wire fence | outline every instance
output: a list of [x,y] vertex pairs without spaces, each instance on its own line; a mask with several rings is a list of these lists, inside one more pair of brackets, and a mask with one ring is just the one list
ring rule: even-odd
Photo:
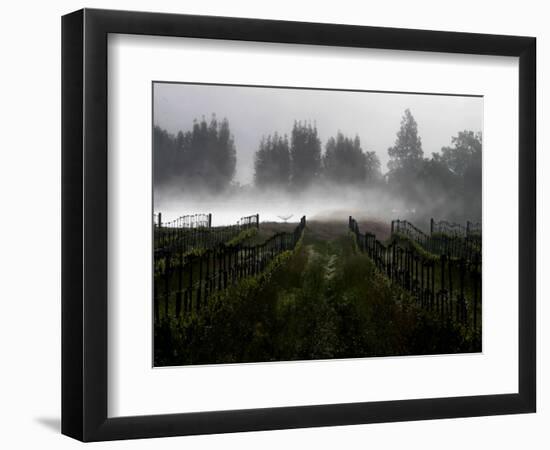
[[481,237],[482,231],[482,227],[481,222],[472,222],[468,221],[467,223],[466,230],[467,235],[471,236],[474,235],[480,235]]
[[481,222],[473,222],[467,221],[465,226],[459,223],[449,222],[444,220],[436,221],[432,218],[430,221],[430,234],[434,234],[438,233],[443,234],[454,236],[459,236],[466,237],[474,235],[481,235],[482,229]]
[[[465,259],[471,261],[478,258],[481,260],[481,234],[473,234],[444,233],[438,230],[445,229],[438,226],[434,232],[433,219],[431,221],[431,233],[428,235],[408,221],[404,220],[393,220],[391,223],[391,231],[392,237],[397,238],[404,236],[416,243],[428,252],[438,255],[445,255],[451,258]],[[454,224],[453,230],[458,230],[461,226],[458,224]]]
[[[411,294],[418,306],[437,315],[443,320],[453,321],[460,324],[477,333],[481,333],[481,259],[474,254],[473,259],[459,258],[453,258],[446,254],[434,255],[430,256],[422,252],[409,241],[392,240],[387,246],[378,240],[374,234],[360,232],[357,222],[350,215],[349,220],[349,229],[355,236],[358,248],[372,259],[378,270],[388,277],[392,283],[399,286]],[[413,233],[416,228],[410,228]]]
[[228,241],[236,237],[244,230],[259,227],[259,214],[243,217],[234,225],[215,227],[211,227],[212,219],[212,214],[200,214],[184,216],[167,223],[162,223],[158,218],[162,216],[159,213],[156,217],[159,225],[154,227],[154,246],[155,250],[163,249],[181,251],[185,253],[198,249],[206,249]]
[[212,213],[204,213],[189,215],[185,215],[168,222],[162,222],[162,215],[160,212],[156,214],[155,213],[156,219],[155,223],[157,227],[162,228],[180,228],[184,229],[203,228],[210,228],[212,221]]
[[[244,278],[262,273],[275,257],[285,251],[294,249],[302,235],[306,225],[306,219],[304,215],[293,232],[277,233],[259,245],[226,245],[222,244],[208,249],[199,254],[187,254],[180,248],[163,248],[155,251],[154,299],[156,321],[168,318],[178,318],[199,312],[208,302],[212,294],[234,285]],[[253,226],[255,221],[250,221],[246,226]]]
[[259,214],[255,214],[257,215],[254,215],[243,217],[238,221],[238,225],[242,227],[259,227]]
[[466,236],[466,228],[462,224],[450,222],[444,220],[436,221],[432,218],[430,221],[430,234],[439,233],[454,236]]

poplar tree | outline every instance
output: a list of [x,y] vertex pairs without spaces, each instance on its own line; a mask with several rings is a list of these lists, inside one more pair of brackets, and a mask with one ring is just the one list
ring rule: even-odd
[[262,138],[258,149],[255,154],[254,166],[255,170],[254,179],[256,186],[263,188],[267,187],[284,188],[288,186],[290,178],[290,153],[288,137],[285,135],[284,137],[275,133],[266,137]]
[[298,189],[306,187],[310,185],[319,177],[321,170],[321,142],[318,135],[316,126],[306,122],[295,121],[291,135],[291,145],[290,149],[291,159],[291,184],[294,188]]

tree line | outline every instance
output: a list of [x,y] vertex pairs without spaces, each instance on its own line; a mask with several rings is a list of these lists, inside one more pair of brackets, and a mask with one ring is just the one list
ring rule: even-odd
[[[440,152],[425,157],[416,121],[408,108],[404,112],[394,145],[387,150],[389,158],[387,174],[382,175],[380,161],[375,152],[363,149],[358,136],[350,137],[339,132],[323,145],[319,137],[316,125],[309,122],[295,121],[289,136],[275,132],[262,138],[254,155],[254,186],[259,189],[269,188],[298,190],[326,182],[342,185],[383,187],[412,205],[430,205],[435,209],[449,206],[458,207],[473,219],[481,217],[481,161],[482,133],[468,130],[460,131],[451,140],[451,146],[442,147]],[[237,154],[234,140],[227,118],[219,122],[214,114],[210,120],[195,120],[191,130],[173,135],[155,125],[153,132],[154,168],[155,186],[167,184],[193,189],[205,189],[215,192],[227,189],[234,179]]]
[[181,188],[192,187],[214,191],[220,191],[224,189],[233,181],[236,165],[236,149],[233,136],[230,131],[228,119],[223,119],[220,123],[214,114],[208,123],[204,117],[199,121],[195,119],[191,130],[173,135],[158,126],[154,126],[153,133],[153,170],[155,186],[170,185],[175,185]]
[[419,205],[432,215],[453,219],[452,213],[456,211],[456,217],[466,217],[472,220],[481,220],[482,184],[482,133],[468,130],[460,131],[451,140],[451,146],[442,147],[440,153],[432,153],[431,157],[424,157],[421,138],[418,134],[417,123],[409,109],[404,113],[394,146],[388,149],[389,160],[386,184],[391,192],[398,195],[411,205]]
[[[326,142],[324,155],[316,126],[308,122],[295,121],[289,138],[276,132],[262,138],[254,156],[254,185],[259,188],[306,188],[322,178],[338,184],[356,184],[377,182],[381,179],[380,162],[374,151],[363,151],[359,137],[349,138],[338,132],[336,137],[332,137]],[[203,117],[200,121],[195,120],[191,130],[173,135],[158,126],[154,126],[153,133],[154,165],[154,177],[156,185],[175,184],[183,188],[187,186],[216,191],[225,189],[232,181],[235,173],[236,159],[236,148],[227,119],[219,122],[214,114],[209,122]]]
[[295,121],[289,139],[287,135],[281,136],[276,132],[263,138],[255,154],[254,167],[254,184],[260,188],[294,188],[299,189],[308,187],[319,181],[326,180],[340,184],[371,184],[380,180],[381,176],[380,167],[380,162],[375,152],[364,152],[358,136],[353,139],[347,137],[339,132],[336,137],[332,137],[326,142],[324,155],[322,151],[322,144],[315,125],[305,122]]

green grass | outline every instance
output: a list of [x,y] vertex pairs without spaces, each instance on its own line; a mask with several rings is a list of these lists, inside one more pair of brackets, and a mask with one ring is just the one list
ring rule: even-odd
[[243,230],[236,236],[232,239],[225,243],[225,245],[230,246],[234,246],[242,243],[244,244],[248,244],[248,242],[254,238],[258,233],[258,228],[249,228],[244,230]]
[[[482,309],[482,297],[481,286],[478,286],[477,312],[478,324],[478,329],[473,331],[473,303],[475,286],[474,283],[473,273],[468,270],[468,266],[465,265],[463,292],[465,298],[468,303],[468,317],[467,321],[468,325],[456,322],[455,317],[453,317],[453,322],[446,325],[459,333],[464,344],[461,346],[465,348],[480,349],[481,344],[480,340]],[[458,264],[458,260],[453,260],[449,272],[449,265],[445,263],[444,285],[442,281],[441,259],[440,256],[425,252],[417,243],[405,237],[400,243],[406,245],[411,244],[415,250],[419,250],[420,256],[424,256],[427,261],[432,261],[434,264],[435,275],[434,280],[434,292],[439,292],[443,287],[447,290],[448,294],[452,294],[453,302],[453,308],[455,308],[457,299],[460,293],[460,269]],[[427,311],[423,310],[422,314],[434,322],[441,321],[437,311]],[[395,235],[391,238],[399,241],[400,235]],[[355,234],[349,233],[355,243]],[[356,252],[360,252],[359,248],[355,245]],[[390,243],[391,239],[385,243]]]
[[[438,259],[440,255],[429,251],[416,241],[406,234],[402,233],[394,233],[386,242],[386,246],[396,241],[401,243],[405,243],[412,246],[424,258],[433,260]],[[441,233],[433,233],[431,238],[439,238],[448,237],[455,240],[457,246],[464,245],[470,245],[473,251],[480,253],[481,251],[481,246],[475,242],[469,242],[464,238],[457,236],[452,237]],[[460,258],[452,258],[456,260]]]
[[[437,292],[443,288],[450,292],[451,285],[453,298],[459,295],[460,280],[461,274],[459,263],[460,260],[456,258],[451,258],[451,269],[449,272],[448,261],[445,267],[444,280],[445,282],[443,286],[442,277],[441,257],[426,250],[419,244],[405,235],[401,234],[395,233],[387,243],[396,242],[405,246],[409,245],[423,258],[434,263],[435,273],[435,278],[434,282],[435,292]],[[473,324],[473,303],[475,287],[472,273],[469,269],[470,266],[466,263],[465,267],[463,293],[470,305],[468,312],[468,321]],[[480,320],[482,312],[482,297],[481,286],[478,286],[477,313],[478,320]],[[463,331],[470,333],[467,329]]]
[[479,343],[452,324],[444,322],[417,307],[406,292],[390,283],[388,279],[377,271],[372,261],[365,255],[357,252],[353,239],[347,234],[327,240],[306,229],[304,236],[293,252],[285,252],[277,257],[261,275],[247,278],[215,296],[205,309],[182,320],[165,320],[155,327],[155,365],[176,365],[299,360],[464,352],[480,350]]

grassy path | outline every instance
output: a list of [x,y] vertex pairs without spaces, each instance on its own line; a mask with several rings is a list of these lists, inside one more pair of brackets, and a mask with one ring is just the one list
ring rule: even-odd
[[371,356],[402,353],[405,344],[401,339],[401,330],[405,330],[407,314],[401,311],[400,303],[401,297],[376,270],[368,258],[355,252],[353,241],[343,225],[343,231],[327,236],[325,232],[320,233],[313,227],[308,227],[300,252],[288,266],[284,268],[272,282],[274,291],[269,294],[275,297],[281,328],[274,330],[280,339],[277,347],[281,352],[280,358],[300,359]]

